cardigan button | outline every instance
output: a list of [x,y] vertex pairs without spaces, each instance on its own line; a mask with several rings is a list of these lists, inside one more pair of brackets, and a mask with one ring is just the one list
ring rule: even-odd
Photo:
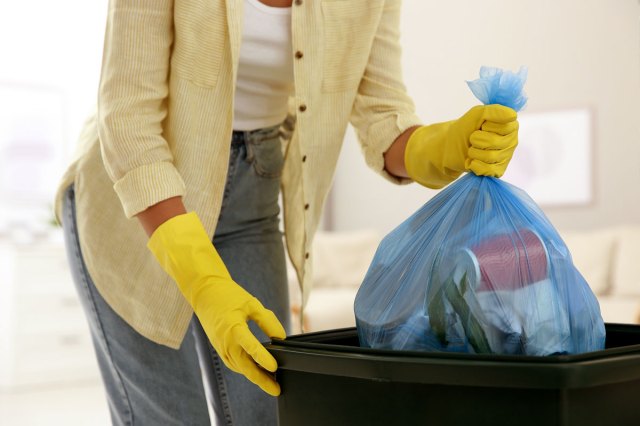
[[305,112],[307,110],[307,106],[305,104],[301,104],[303,105],[300,105],[298,109],[299,109],[300,112]]
[[298,5],[299,6],[303,4],[303,0],[295,0],[295,5]]
[[296,59],[300,59],[303,58],[304,55],[303,52],[299,51],[296,51],[294,56],[295,56]]

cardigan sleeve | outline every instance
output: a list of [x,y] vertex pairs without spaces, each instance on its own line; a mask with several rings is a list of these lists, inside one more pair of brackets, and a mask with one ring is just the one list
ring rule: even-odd
[[170,197],[184,195],[185,185],[173,162],[171,150],[163,135],[162,123],[167,113],[168,80],[170,56],[173,39],[173,0],[110,0],[109,4],[98,98],[98,130],[103,161],[107,173],[114,184],[113,188],[121,201],[125,215],[130,218],[154,204]]
[[399,135],[409,128],[421,124],[415,113],[414,103],[407,93],[402,77],[400,35],[401,0],[385,0],[384,7],[372,45],[367,65],[359,86],[352,111],[351,120],[363,150],[366,162],[373,169],[389,180],[395,183],[410,183],[411,179],[402,179],[385,172],[383,155]]

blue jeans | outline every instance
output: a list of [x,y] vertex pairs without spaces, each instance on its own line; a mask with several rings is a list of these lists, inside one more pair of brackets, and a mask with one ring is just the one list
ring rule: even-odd
[[[277,425],[276,399],[266,394],[242,376],[231,371],[223,364],[210,343],[195,314],[188,332],[178,351],[152,342],[138,333],[119,317],[101,297],[87,271],[80,249],[75,217],[75,192],[72,184],[65,193],[63,224],[68,257],[74,281],[88,321],[114,425],[211,425],[205,395],[205,388],[211,400],[216,425]],[[213,242],[234,279],[276,314],[285,327],[289,331],[289,306],[284,249],[279,224],[278,194],[283,160],[277,126],[250,132],[234,132],[223,204]],[[250,323],[251,329],[261,342],[269,340],[254,323]]]

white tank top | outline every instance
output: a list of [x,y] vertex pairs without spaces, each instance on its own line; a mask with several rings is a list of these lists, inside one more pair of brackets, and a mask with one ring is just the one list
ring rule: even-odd
[[238,130],[252,130],[272,126],[280,123],[286,118],[288,97],[293,91],[293,64],[291,38],[291,8],[266,6],[258,0],[245,0],[243,32],[239,58],[239,64],[235,96],[233,129]]

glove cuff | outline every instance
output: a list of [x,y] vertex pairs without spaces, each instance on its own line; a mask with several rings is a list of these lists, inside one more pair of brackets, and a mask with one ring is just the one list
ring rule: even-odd
[[415,181],[422,185],[432,189],[440,189],[459,177],[462,172],[448,169],[445,164],[445,158],[446,130],[449,126],[449,122],[420,127],[414,131],[408,140],[404,155],[405,167],[409,176]]
[[230,275],[223,262],[209,238],[200,220],[195,212],[178,215],[166,221],[157,228],[147,242],[147,247],[154,255],[161,266],[174,280],[187,300],[194,306],[193,296],[198,293],[198,286],[203,285],[210,277],[226,281],[232,280]]

